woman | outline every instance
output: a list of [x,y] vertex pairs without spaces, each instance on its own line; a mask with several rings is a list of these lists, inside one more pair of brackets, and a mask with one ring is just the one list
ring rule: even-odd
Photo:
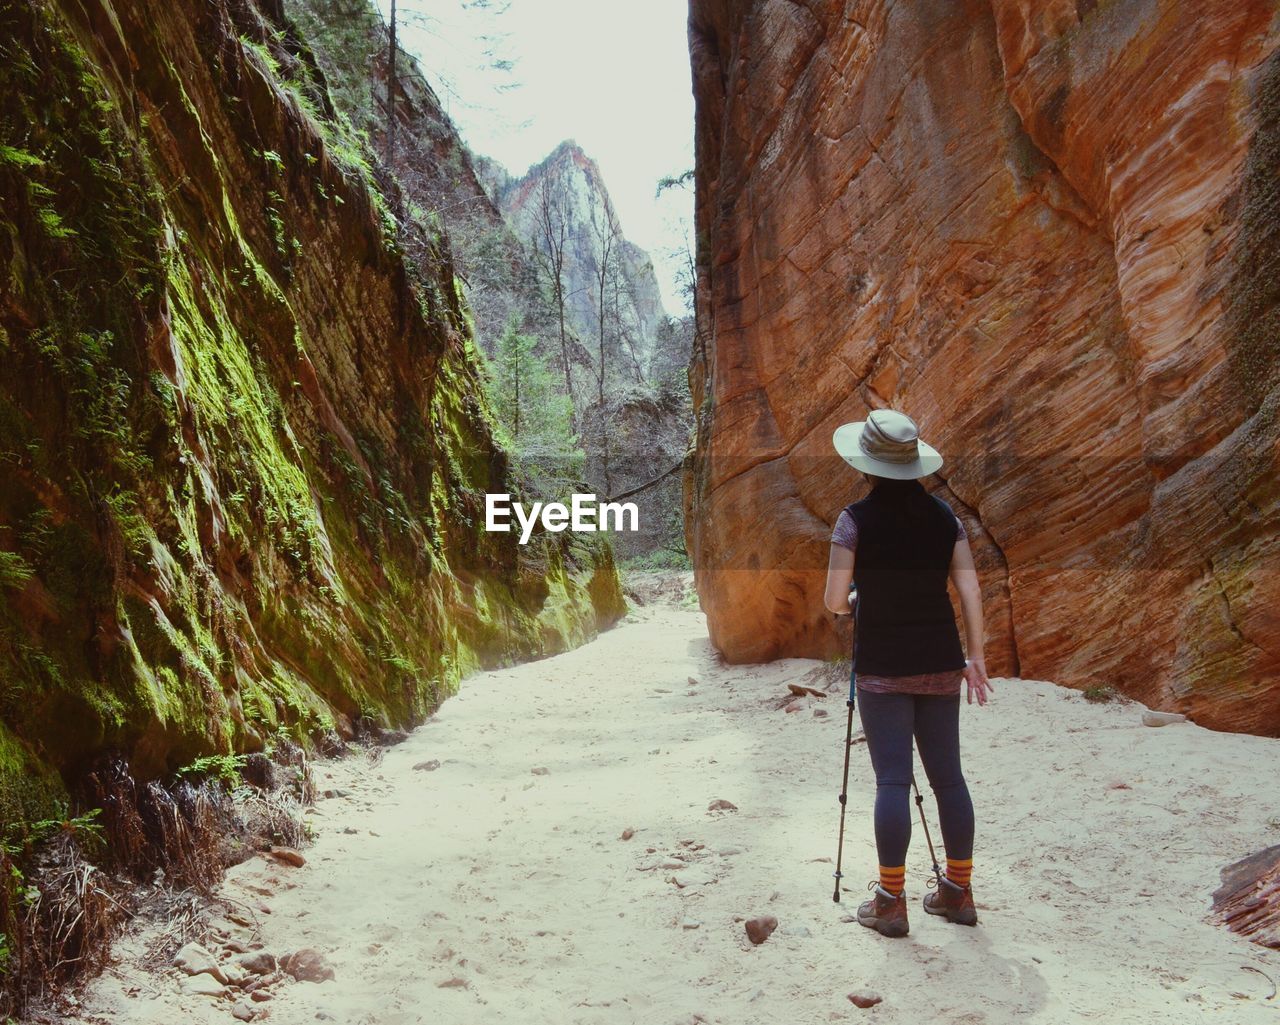
[[[873,485],[869,496],[842,511],[832,534],[825,603],[832,612],[855,615],[853,675],[858,710],[877,782],[874,817],[879,870],[873,898],[858,909],[858,922],[886,936],[905,936],[909,930],[905,894],[905,859],[912,829],[909,805],[913,735],[937,805],[948,867],[936,891],[924,897],[924,911],[967,926],[978,922],[970,886],[974,825],[973,805],[961,768],[959,745],[960,685],[967,684],[967,700],[984,706],[992,690],[985,671],[980,587],[964,529],[945,502],[929,494],[918,481],[942,467],[942,456],[919,439],[915,423],[903,413],[883,409],[870,411],[866,421],[841,425],[832,439],[838,453]],[[960,595],[968,659],[962,650],[947,586],[948,576]]]

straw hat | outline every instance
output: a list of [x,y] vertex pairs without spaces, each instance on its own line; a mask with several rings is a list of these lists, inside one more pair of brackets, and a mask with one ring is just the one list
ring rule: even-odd
[[920,440],[915,422],[905,414],[889,409],[877,409],[869,412],[866,421],[842,424],[833,434],[833,444],[839,455],[853,467],[865,473],[879,477],[903,480],[920,478],[933,473],[943,465],[943,459],[935,449]]

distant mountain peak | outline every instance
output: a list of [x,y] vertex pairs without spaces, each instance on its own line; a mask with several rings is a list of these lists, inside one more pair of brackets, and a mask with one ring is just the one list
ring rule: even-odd
[[571,317],[581,334],[589,335],[598,313],[597,284],[593,284],[598,267],[599,231],[603,223],[612,226],[616,242],[615,256],[634,302],[635,329],[640,349],[647,351],[666,313],[649,254],[626,239],[598,164],[572,137],[561,141],[542,161],[531,166],[523,176],[507,183],[496,200],[517,235],[536,247],[541,246],[538,229],[542,188],[554,187],[556,204],[570,229],[572,241],[566,267],[571,296]]

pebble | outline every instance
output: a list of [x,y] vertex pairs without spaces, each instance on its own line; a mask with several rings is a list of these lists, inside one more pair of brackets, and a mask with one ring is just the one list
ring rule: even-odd
[[281,958],[280,967],[297,980],[317,983],[335,978],[335,972],[322,953],[310,948],[305,948]]
[[727,845],[726,846],[722,846],[717,849],[718,854],[725,857],[734,856],[742,853],[742,850],[739,846]]
[[802,710],[808,706],[806,700],[797,698],[786,705],[784,711],[787,713],[794,713]]
[[848,994],[848,998],[854,1005],[866,1009],[881,1003],[883,998],[876,992],[869,990],[861,990]]
[[300,852],[293,848],[281,846],[272,846],[269,851],[270,856],[278,861],[296,867],[303,867],[306,863],[306,859]]
[[748,920],[745,924],[745,929],[748,937],[752,944],[759,945],[765,942],[778,926],[778,919],[773,916],[763,916]]
[[440,768],[441,762],[437,759],[431,759],[426,761],[420,762],[414,765],[413,769],[417,771],[434,771]]
[[811,711],[814,718],[823,718],[828,716],[829,714],[827,709],[822,707],[816,707]]
[[268,991],[264,989],[255,989],[251,994],[251,998],[253,1001],[262,1002],[268,1001],[272,999],[272,994]]
[[238,1001],[233,1007],[231,1012],[233,1017],[241,1021],[252,1021],[257,1012],[247,1003],[243,1001]]
[[632,827],[625,827],[621,834],[620,839],[626,841],[634,837],[635,833],[635,829]]
[[695,919],[684,919],[681,924],[681,928],[684,930],[695,930],[700,928],[701,922]]
[[459,976],[455,976],[437,983],[437,988],[469,988],[469,981]]
[[531,773],[534,775],[543,776],[551,774],[549,768],[542,766],[531,768]]
[[738,809],[736,805],[729,801],[724,799],[717,799],[708,804],[708,812],[723,811],[737,811]]
[[691,687],[695,687],[699,685],[699,681],[696,677],[690,676],[687,679],[687,684]]

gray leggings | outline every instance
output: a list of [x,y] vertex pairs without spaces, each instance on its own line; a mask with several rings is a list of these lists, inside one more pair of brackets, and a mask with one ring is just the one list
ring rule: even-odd
[[910,788],[912,773],[913,736],[919,748],[920,759],[936,799],[946,855],[956,860],[972,858],[974,830],[974,813],[971,798],[961,768],[959,741],[959,695],[949,696],[870,692],[857,688],[856,701],[877,783],[874,824],[879,863],[887,868],[904,865],[911,835]]

